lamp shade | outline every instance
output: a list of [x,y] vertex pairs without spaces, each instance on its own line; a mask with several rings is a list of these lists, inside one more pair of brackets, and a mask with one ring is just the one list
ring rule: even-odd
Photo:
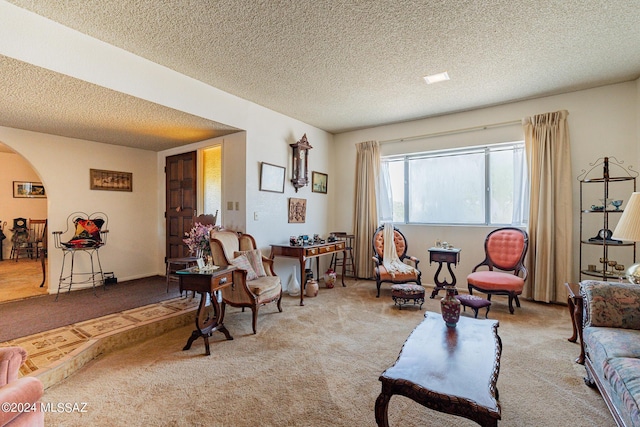
[[613,233],[613,238],[622,240],[640,242],[640,192],[633,192]]

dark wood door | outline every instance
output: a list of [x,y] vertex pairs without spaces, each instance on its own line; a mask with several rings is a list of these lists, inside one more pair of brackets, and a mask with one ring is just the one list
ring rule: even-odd
[[196,214],[197,190],[197,158],[196,151],[167,157],[165,169],[166,179],[166,258],[175,258],[189,256],[188,249],[183,241],[185,234],[189,232],[192,227],[193,218]]

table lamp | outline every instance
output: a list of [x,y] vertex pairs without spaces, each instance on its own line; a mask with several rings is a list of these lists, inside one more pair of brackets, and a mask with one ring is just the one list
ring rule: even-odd
[[[640,241],[640,192],[633,192],[613,233],[613,238],[623,240],[636,242]],[[640,264],[636,263],[628,268],[626,271],[626,277],[631,283],[640,284]]]

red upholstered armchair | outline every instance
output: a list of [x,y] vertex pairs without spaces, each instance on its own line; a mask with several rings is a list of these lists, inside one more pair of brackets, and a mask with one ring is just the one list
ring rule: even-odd
[[[0,349],[0,403],[20,404],[24,407],[27,403],[30,409],[40,400],[44,392],[44,388],[42,383],[38,378],[26,376],[19,378],[19,369],[26,360],[27,354],[23,348],[17,347],[4,347]],[[34,411],[21,411],[2,410],[0,413],[0,426],[10,425],[11,426],[30,426],[32,427],[44,425],[44,413],[38,410]]]
[[395,226],[393,229],[395,250],[399,261],[403,263],[407,260],[411,261],[413,264],[412,268],[405,271],[393,272],[389,272],[384,263],[384,249],[385,245],[384,232],[384,225],[377,228],[372,239],[373,251],[374,255],[372,260],[375,262],[374,271],[374,275],[377,287],[377,293],[376,297],[380,297],[380,290],[382,282],[387,282],[395,284],[400,284],[414,282],[418,285],[421,285],[421,273],[418,268],[419,259],[415,257],[407,255],[407,242],[405,236]]
[[[522,292],[527,275],[527,271],[524,265],[524,260],[528,247],[528,235],[526,231],[512,227],[505,227],[491,231],[485,240],[485,259],[473,269],[472,273],[467,276],[468,288],[471,295],[474,289],[488,295],[487,299],[491,300],[492,294],[505,295],[509,296],[509,313],[514,314],[513,301],[514,299],[518,308],[520,304],[518,297]],[[477,271],[480,266],[486,266],[488,270]]]

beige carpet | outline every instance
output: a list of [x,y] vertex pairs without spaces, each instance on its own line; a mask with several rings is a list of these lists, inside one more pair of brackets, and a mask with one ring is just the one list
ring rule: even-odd
[[[46,390],[43,401],[53,403],[86,403],[86,413],[48,413],[45,419],[48,426],[113,426],[120,425],[153,426],[375,426],[374,403],[380,391],[379,375],[394,362],[406,338],[423,317],[424,309],[439,312],[439,299],[427,300],[422,311],[411,309],[398,310],[391,301],[389,287],[384,285],[381,298],[375,299],[375,283],[348,281],[348,288],[321,289],[318,297],[305,299],[307,306],[299,307],[297,298],[285,296],[282,314],[272,305],[261,308],[257,335],[251,334],[251,313],[229,308],[225,323],[235,339],[227,342],[219,332],[214,335],[211,356],[204,356],[203,339],[197,340],[189,351],[181,351],[193,328],[185,327],[128,348],[102,356],[68,379]],[[589,389],[583,382],[584,368],[574,363],[580,347],[566,340],[572,334],[567,307],[524,302],[514,315],[508,314],[506,299],[496,298],[489,316],[500,321],[499,333],[503,343],[503,353],[498,385],[502,410],[501,426],[615,426],[597,390]],[[388,406],[391,426],[475,426],[469,420],[428,410],[403,397],[394,396]]]

